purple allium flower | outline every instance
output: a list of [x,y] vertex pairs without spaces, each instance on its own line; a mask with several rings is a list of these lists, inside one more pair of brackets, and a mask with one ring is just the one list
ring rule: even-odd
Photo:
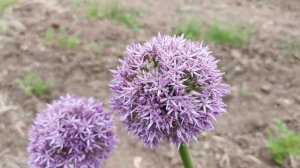
[[28,150],[30,155],[29,164],[34,168],[101,168],[103,162],[108,156],[110,152],[114,147],[116,143],[116,137],[114,133],[114,127],[111,114],[103,109],[103,105],[91,98],[84,98],[71,95],[66,95],[55,101],[44,111],[38,114],[29,132],[29,143]]
[[144,44],[133,44],[127,47],[126,56],[123,60],[119,60],[121,65],[115,70],[112,70],[113,75],[113,79],[110,86],[114,96],[111,102],[112,106],[119,114],[128,131],[138,136],[147,146],[154,147],[159,145],[162,139],[166,139],[171,142],[177,145],[188,142],[196,137],[200,133],[204,131],[213,129],[213,121],[216,115],[226,112],[223,97],[229,93],[229,86],[221,82],[224,73],[217,69],[218,60],[213,57],[207,47],[200,43],[187,40],[182,36],[178,37],[165,36],[160,34]]

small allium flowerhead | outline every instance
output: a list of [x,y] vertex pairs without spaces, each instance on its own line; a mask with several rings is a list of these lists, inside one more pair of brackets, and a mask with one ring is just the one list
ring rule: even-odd
[[30,155],[29,162],[30,166],[34,168],[101,168],[103,162],[108,156],[109,152],[113,149],[116,143],[116,137],[114,133],[114,127],[111,114],[103,109],[103,105],[91,98],[86,98],[70,95],[66,95],[55,101],[44,111],[38,114],[29,132],[29,143],[28,150]]
[[216,115],[226,112],[223,97],[229,93],[229,86],[221,82],[224,73],[217,69],[218,60],[213,57],[207,47],[200,43],[185,40],[183,36],[179,37],[164,36],[160,34],[144,44],[133,44],[127,47],[126,55],[124,59],[120,61],[120,65],[117,69],[112,71],[113,75],[113,79],[110,85],[114,95],[111,102],[112,106],[119,114],[128,131],[138,136],[147,146],[154,147],[159,145],[162,139],[166,139],[171,142],[177,145],[188,142],[196,137],[200,133],[204,131],[213,129],[213,121]]

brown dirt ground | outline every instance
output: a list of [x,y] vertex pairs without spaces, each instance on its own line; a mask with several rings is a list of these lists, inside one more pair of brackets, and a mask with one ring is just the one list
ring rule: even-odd
[[[239,47],[209,43],[210,47],[217,58],[221,59],[220,68],[227,73],[225,79],[231,86],[231,95],[227,97],[228,109],[228,114],[218,118],[215,131],[199,136],[199,142],[191,143],[191,151],[197,168],[277,168],[271,161],[269,153],[265,146],[266,137],[265,133],[267,128],[274,127],[276,118],[286,122],[293,131],[300,132],[300,53],[286,45],[300,42],[300,0],[249,0],[245,1],[233,0],[170,0],[162,1],[142,0],[127,0],[122,2],[127,9],[139,8],[145,12],[139,18],[143,25],[140,31],[135,32],[120,23],[103,19],[87,20],[81,10],[71,13],[68,9],[67,0],[58,1],[28,0],[7,10],[0,20],[9,23],[12,31],[0,35],[0,168],[27,168],[27,131],[35,115],[54,99],[65,93],[72,93],[84,96],[92,96],[104,102],[107,108],[110,96],[110,92],[107,86],[111,78],[109,70],[115,68],[118,64],[118,59],[122,58],[126,45],[132,42],[143,42],[159,32],[170,34],[174,33],[177,25],[192,18],[203,25],[219,22],[230,25],[247,25],[253,29],[254,33],[251,44]],[[147,149],[133,137],[122,130],[121,124],[118,124],[118,133],[120,137],[120,144],[106,163],[105,168],[178,168],[182,167],[175,147],[164,142],[159,149]],[[48,93],[40,97],[29,95],[13,84],[14,80],[22,76],[29,69],[54,82]],[[78,34],[80,43],[77,49],[73,51],[59,50],[44,39],[43,33],[49,26],[58,27],[65,27],[69,32]],[[107,45],[98,57],[88,49],[88,44],[94,41],[105,41]],[[289,161],[282,167],[291,168],[300,168],[300,163],[296,161],[292,166]],[[175,12],[181,6],[187,11],[183,13]],[[241,92],[241,87],[248,88],[247,92]]]

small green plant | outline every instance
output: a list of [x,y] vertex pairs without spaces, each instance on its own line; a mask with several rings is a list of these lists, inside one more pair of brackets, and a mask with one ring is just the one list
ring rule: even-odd
[[240,91],[241,95],[246,96],[248,93],[248,86],[244,83],[243,83],[240,88]]
[[289,130],[288,130],[287,126],[282,122],[280,120],[277,124],[276,137],[274,136],[272,131],[268,129],[268,135],[267,146],[271,152],[273,161],[281,166],[289,156],[292,156],[296,158],[300,158],[300,134],[297,134]]
[[42,78],[30,71],[26,73],[24,77],[20,79],[17,79],[13,82],[21,88],[27,93],[29,94],[33,94],[39,96],[43,95],[49,88],[50,87],[52,82],[50,81],[44,81]]
[[100,8],[99,7],[100,5],[99,0],[89,0],[88,2],[87,0],[86,9],[86,17],[90,19],[95,19],[99,17]]
[[189,8],[184,6],[180,6],[176,8],[176,12],[181,14],[184,13],[190,12],[192,10]]
[[99,55],[100,55],[103,49],[106,45],[106,42],[94,42],[90,44],[89,43],[89,48],[94,54]]
[[79,0],[69,0],[69,6],[71,11],[74,12],[80,7],[81,3],[81,1]]
[[194,39],[193,40],[199,39],[200,35],[200,29],[198,24],[193,21],[190,21],[186,24],[181,24],[178,28],[176,32],[177,35],[182,35],[183,33],[185,37],[190,39]]
[[136,31],[138,31],[141,25],[138,19],[139,14],[140,16],[140,11],[127,11],[121,8],[118,2],[119,1],[113,1],[111,5],[107,6],[104,11],[104,17],[108,19],[113,20],[119,21],[123,23],[127,26],[131,28]]
[[294,54],[298,56],[299,56],[300,52],[300,41],[293,39],[287,39],[289,40],[285,41],[281,47],[281,50],[286,54]]
[[232,28],[220,25],[221,24],[214,24],[209,27],[205,34],[205,39],[216,42],[222,44],[228,44],[238,46],[240,46],[247,42],[249,39],[249,33],[245,31],[246,30]]
[[58,34],[58,42],[57,44],[60,49],[76,49],[79,41],[76,35],[68,35],[66,31],[64,29],[60,29],[59,33]]
[[78,37],[75,35],[69,35],[66,31],[66,30],[62,28],[58,31],[60,32],[55,31],[52,27],[50,27],[46,29],[44,36],[47,41],[51,44],[58,46],[58,48],[63,49],[69,49],[73,50],[77,48],[79,41]]
[[2,15],[6,8],[16,3],[17,2],[19,1],[17,0],[0,0],[0,15]]
[[10,32],[10,27],[7,23],[3,22],[4,23],[0,23],[0,34],[5,34]]
[[46,30],[44,35],[46,40],[51,43],[55,42],[54,41],[55,35],[55,31],[52,27],[48,27]]
[[137,18],[137,14],[134,12],[125,12],[121,15],[120,16],[119,20],[129,27],[136,31],[138,31],[141,25],[140,24],[140,23]]
[[104,17],[111,20],[117,20],[120,15],[121,15],[122,11],[120,8],[119,3],[118,1],[114,0],[112,2],[112,4],[106,6],[104,12]]

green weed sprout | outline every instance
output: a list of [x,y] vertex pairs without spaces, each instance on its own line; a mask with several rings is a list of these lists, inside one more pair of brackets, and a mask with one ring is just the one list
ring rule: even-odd
[[140,23],[137,18],[137,14],[133,12],[125,12],[121,15],[120,16],[120,21],[122,22],[129,27],[136,31],[138,31],[138,30],[140,27],[141,26]]
[[121,22],[130,28],[131,28],[135,31],[138,31],[141,25],[138,19],[138,17],[140,14],[140,12],[136,11],[127,11],[121,8],[118,2],[119,1],[113,1],[111,5],[106,7],[104,11],[104,17],[110,20],[115,20]]
[[86,9],[86,17],[90,19],[95,19],[99,17],[99,12],[100,10],[99,5],[100,5],[99,0],[91,0],[87,2]]
[[79,0],[70,0],[69,2],[70,10],[73,12],[75,12],[81,4],[80,2],[82,1]]
[[296,158],[300,158],[300,134],[297,134],[289,130],[288,130],[287,126],[282,122],[280,120],[277,124],[276,137],[274,136],[272,131],[268,129],[268,135],[267,146],[270,151],[272,155],[272,158],[274,162],[280,165],[282,165],[286,159],[290,156],[292,156]]
[[0,24],[0,34],[5,34],[10,32],[10,27],[7,23],[3,22],[5,23]]
[[55,35],[55,31],[52,27],[48,27],[46,30],[44,35],[46,40],[51,43],[55,42],[54,41]]
[[189,12],[192,10],[190,8],[183,6],[178,7],[176,8],[176,12],[180,14]]
[[300,53],[300,41],[293,39],[289,38],[291,39],[288,39],[288,40],[284,42],[284,44],[281,48],[282,51],[286,54],[292,54],[299,55]]
[[78,37],[75,35],[69,35],[64,28],[60,29],[59,32],[56,32],[52,27],[48,27],[45,32],[44,37],[50,44],[54,44],[58,46],[58,48],[63,49],[69,49],[73,50],[77,48],[79,41]]
[[104,17],[111,20],[117,20],[117,19],[122,12],[119,5],[118,1],[113,1],[111,5],[109,6],[110,5],[106,6],[106,7],[104,11]]
[[240,91],[241,95],[246,96],[248,93],[248,88],[247,84],[243,83],[242,84],[240,88]]
[[89,43],[89,48],[94,54],[99,55],[100,55],[100,54],[105,46],[106,46],[106,42],[94,42],[90,44]]
[[198,25],[194,21],[190,21],[186,24],[181,24],[178,28],[176,32],[177,35],[182,35],[183,33],[186,38],[194,40],[199,39],[200,35],[200,30]]
[[17,2],[19,1],[17,0],[0,0],[0,15],[2,15],[6,9],[8,7],[16,3]]
[[76,49],[79,42],[79,41],[76,35],[68,35],[66,31],[63,29],[61,29],[58,35],[58,44],[57,44],[59,48],[64,49]]
[[222,44],[228,44],[236,46],[240,46],[247,42],[249,39],[249,33],[243,30],[234,28],[232,26],[232,28],[220,25],[221,24],[212,24],[208,29],[205,34],[205,39],[216,42]]
[[42,78],[30,71],[26,73],[24,77],[20,79],[17,79],[13,82],[21,88],[27,93],[32,95],[33,94],[39,96],[43,95],[49,88],[52,84],[52,82],[50,81],[44,81]]
[[61,29],[58,35],[58,44],[59,48],[63,49],[67,48],[69,39],[68,36],[68,35],[64,29]]

